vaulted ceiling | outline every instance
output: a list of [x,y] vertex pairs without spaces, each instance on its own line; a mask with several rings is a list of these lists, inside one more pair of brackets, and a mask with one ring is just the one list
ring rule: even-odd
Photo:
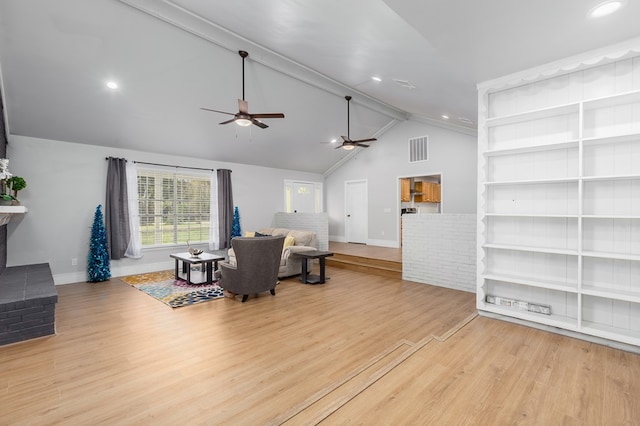
[[[599,1],[581,0],[482,0],[328,0],[303,2],[294,0],[244,0],[240,2],[201,0],[3,0],[0,4],[0,58],[9,130],[12,134],[273,167],[322,173],[344,160],[348,152],[324,143],[347,133],[345,94],[352,96],[350,136],[356,138],[379,136],[402,120],[415,119],[469,133],[475,130],[477,110],[476,83],[639,36],[640,2],[629,0],[620,12],[597,20],[587,17],[587,11]],[[242,63],[237,50],[247,50],[245,96],[251,112],[284,112],[285,119],[265,119],[268,129],[217,124],[232,117],[199,109],[203,107],[237,113],[237,99],[242,97]],[[111,79],[120,86],[114,91],[104,85]]]

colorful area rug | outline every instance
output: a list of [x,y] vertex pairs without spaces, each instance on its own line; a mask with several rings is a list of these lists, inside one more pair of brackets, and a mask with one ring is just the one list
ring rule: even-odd
[[181,279],[176,280],[174,277],[174,271],[164,271],[128,276],[121,278],[124,282],[138,289],[173,308],[191,305],[208,301],[224,297],[222,288],[215,282],[210,285],[204,284],[194,285],[190,285]]

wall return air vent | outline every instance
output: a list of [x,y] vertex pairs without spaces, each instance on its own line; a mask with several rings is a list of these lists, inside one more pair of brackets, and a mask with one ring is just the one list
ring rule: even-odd
[[427,161],[428,159],[428,136],[419,137],[408,139],[409,145],[409,161],[410,163],[414,162]]

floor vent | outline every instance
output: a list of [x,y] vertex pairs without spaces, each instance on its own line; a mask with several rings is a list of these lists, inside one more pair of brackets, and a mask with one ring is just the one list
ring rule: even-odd
[[428,136],[418,137],[409,139],[409,163],[413,162],[428,161]]

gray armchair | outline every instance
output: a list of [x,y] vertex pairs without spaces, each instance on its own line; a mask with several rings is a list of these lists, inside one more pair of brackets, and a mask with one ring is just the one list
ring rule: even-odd
[[269,236],[267,237],[237,237],[232,240],[232,245],[235,253],[236,263],[223,262],[219,264],[221,273],[221,287],[234,295],[243,294],[242,302],[246,301],[249,294],[255,294],[269,290],[274,296],[278,277],[279,268],[285,236]]

